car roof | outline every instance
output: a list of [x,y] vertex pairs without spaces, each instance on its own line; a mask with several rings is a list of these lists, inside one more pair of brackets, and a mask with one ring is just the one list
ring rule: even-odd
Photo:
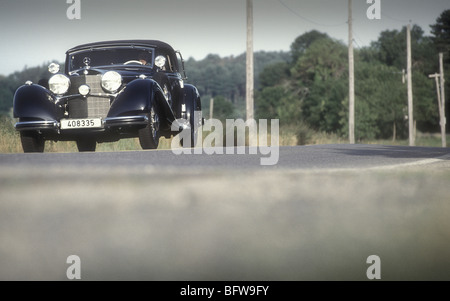
[[97,47],[120,46],[142,46],[147,47],[158,48],[161,50],[165,50],[173,54],[174,50],[169,44],[158,40],[113,40],[111,41],[105,41],[90,43],[79,45],[67,50],[66,54],[85,49],[88,49]]

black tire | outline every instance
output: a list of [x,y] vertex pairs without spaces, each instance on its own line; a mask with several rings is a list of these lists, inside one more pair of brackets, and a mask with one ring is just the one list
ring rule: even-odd
[[77,147],[79,152],[95,152],[96,148],[96,140],[87,138],[88,139],[81,139],[76,141]]
[[20,132],[20,134],[21,142],[24,153],[40,153],[44,152],[45,145],[45,141],[41,135],[39,133],[35,132]]
[[157,149],[159,144],[160,134],[160,123],[159,116],[156,109],[152,105],[150,112],[147,116],[149,121],[146,127],[139,129],[138,135],[140,144],[143,149]]

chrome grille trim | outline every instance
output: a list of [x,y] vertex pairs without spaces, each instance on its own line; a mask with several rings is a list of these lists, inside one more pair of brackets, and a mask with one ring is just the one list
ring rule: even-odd
[[[101,86],[101,74],[89,75],[71,76],[71,86],[69,91],[75,98],[68,100],[68,104],[69,118],[105,118],[109,112],[110,106],[110,101],[109,94],[104,92]],[[89,94],[85,97],[79,95],[78,88],[82,85],[88,85],[90,89]]]
[[90,87],[90,93],[93,94],[97,94],[101,95],[105,94],[101,86],[101,76],[99,75],[86,75],[85,78],[86,78],[85,83],[86,84]]
[[96,97],[87,97],[87,106],[88,116],[86,117],[91,118],[98,117],[102,118],[106,117],[109,111],[110,105],[110,101],[108,98]]

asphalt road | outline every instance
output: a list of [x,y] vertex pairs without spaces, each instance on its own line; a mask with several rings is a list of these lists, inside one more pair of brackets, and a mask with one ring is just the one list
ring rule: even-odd
[[261,154],[225,155],[214,154],[175,155],[169,150],[106,153],[90,153],[0,154],[0,280],[67,280],[66,271],[71,265],[66,262],[69,255],[77,255],[81,259],[81,280],[367,280],[368,257],[375,254],[381,259],[381,280],[450,280],[450,149],[369,145],[324,145],[280,148],[277,165],[261,166]]
[[[297,170],[314,169],[319,170],[328,169],[369,168],[407,164],[417,164],[425,160],[450,159],[450,150],[441,148],[409,147],[370,145],[319,145],[295,147],[280,147],[279,155],[275,155],[275,150],[268,154],[261,153],[259,149],[254,149],[253,154],[249,148],[243,149],[244,154],[238,154],[237,148],[223,148],[194,151],[190,154],[175,154],[170,150],[87,153],[55,153],[33,154],[0,154],[0,167],[7,167],[26,166],[26,168],[48,166],[58,167],[67,166],[75,166],[87,169],[102,167],[112,168],[117,167],[138,168],[151,167],[178,168],[211,169],[224,168],[249,170],[265,168],[270,170],[279,169],[293,169]],[[274,165],[261,165],[261,159],[273,157]]]

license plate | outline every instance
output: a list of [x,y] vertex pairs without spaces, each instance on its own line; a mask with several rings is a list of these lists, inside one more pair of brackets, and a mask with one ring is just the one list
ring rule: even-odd
[[65,119],[61,120],[61,124],[60,128],[63,129],[71,129],[92,128],[102,128],[102,120],[99,118],[91,118],[89,119]]

